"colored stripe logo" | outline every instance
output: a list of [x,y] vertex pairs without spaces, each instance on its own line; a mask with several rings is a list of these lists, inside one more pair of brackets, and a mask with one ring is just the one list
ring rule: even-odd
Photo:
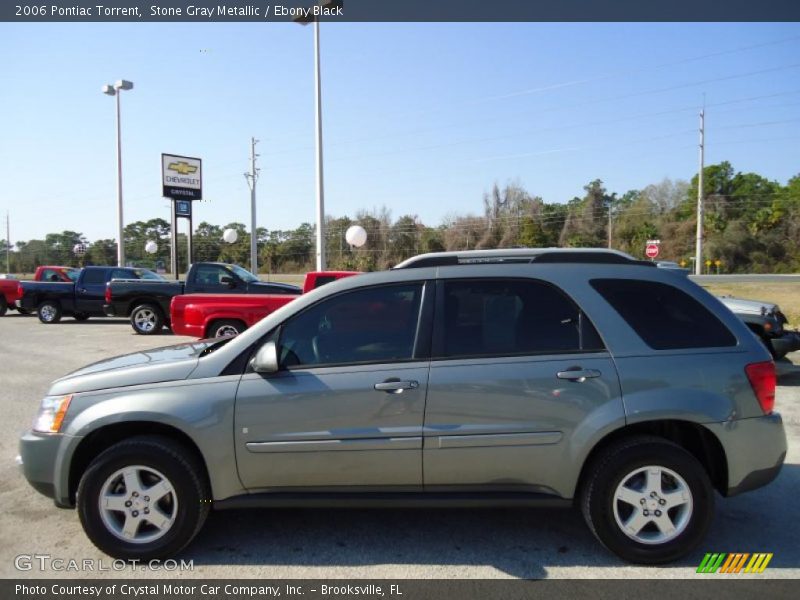
[[761,573],[766,569],[773,556],[773,553],[706,553],[703,559],[697,569],[696,573],[707,574],[717,573],[724,574],[753,573]]

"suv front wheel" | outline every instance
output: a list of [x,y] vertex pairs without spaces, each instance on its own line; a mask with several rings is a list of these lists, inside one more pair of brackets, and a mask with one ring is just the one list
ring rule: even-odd
[[171,557],[187,545],[202,527],[210,508],[208,488],[202,468],[190,452],[170,439],[158,436],[139,436],[118,443],[101,453],[90,465],[81,479],[77,494],[77,503],[80,519],[86,534],[99,549],[115,558],[146,560]]
[[629,561],[642,564],[659,564],[677,560],[692,551],[704,537],[713,517],[714,492],[705,470],[695,457],[676,444],[658,437],[638,436],[615,444],[606,449],[590,467],[587,480],[582,487],[581,506],[587,524],[599,541],[617,555]]

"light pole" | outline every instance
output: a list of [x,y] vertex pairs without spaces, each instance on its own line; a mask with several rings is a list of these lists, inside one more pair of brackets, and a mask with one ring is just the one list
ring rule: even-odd
[[[317,220],[316,239],[316,271],[324,271],[326,267],[324,226],[325,228],[324,197],[323,154],[322,125],[321,87],[320,49],[319,32],[319,17],[311,15],[307,17],[299,17],[294,20],[304,26],[312,21],[314,25],[315,80],[316,132],[316,216]],[[331,9],[344,5],[342,0],[326,0],[319,3],[320,8]]]
[[116,120],[117,142],[117,185],[118,207],[118,233],[117,266],[121,267],[125,267],[124,231],[123,212],[122,169],[121,140],[121,129],[120,96],[122,90],[133,90],[133,83],[126,80],[119,80],[112,85],[104,85],[102,89],[103,93],[116,97]]

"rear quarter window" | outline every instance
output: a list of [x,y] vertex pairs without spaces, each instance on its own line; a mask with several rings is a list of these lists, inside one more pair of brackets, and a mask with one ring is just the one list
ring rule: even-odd
[[590,282],[592,286],[618,313],[649,347],[658,350],[736,346],[737,339],[714,314],[693,298],[674,286],[654,281],[611,279],[595,279]]

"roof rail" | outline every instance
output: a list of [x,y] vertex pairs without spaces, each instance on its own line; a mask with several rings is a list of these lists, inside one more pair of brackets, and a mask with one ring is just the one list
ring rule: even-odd
[[637,259],[625,253],[616,250],[592,248],[516,248],[511,249],[462,251],[444,252],[423,254],[408,259],[393,267],[397,269],[484,264],[545,263],[580,263],[642,265],[655,267],[655,263]]

